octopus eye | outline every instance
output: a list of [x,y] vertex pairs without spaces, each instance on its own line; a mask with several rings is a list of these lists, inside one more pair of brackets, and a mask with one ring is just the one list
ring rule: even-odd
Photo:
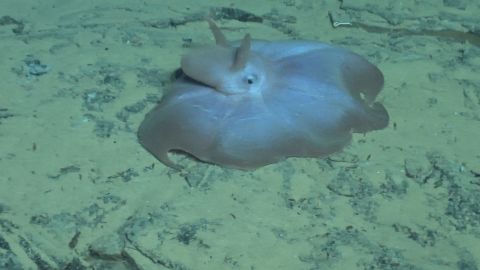
[[257,80],[258,79],[256,75],[250,74],[245,77],[245,82],[250,85],[255,83]]

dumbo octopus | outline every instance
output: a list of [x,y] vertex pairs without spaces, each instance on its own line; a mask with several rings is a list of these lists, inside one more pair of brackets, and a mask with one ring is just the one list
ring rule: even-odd
[[380,70],[364,58],[345,49],[313,41],[274,41],[252,40],[248,33],[241,41],[229,42],[214,22],[208,21],[216,42],[214,45],[193,49],[181,58],[181,65],[169,90],[155,108],[149,112],[139,127],[138,136],[140,143],[161,162],[171,167],[180,168],[168,158],[169,151],[181,151],[205,162],[236,169],[253,169],[277,162],[289,157],[323,157],[340,150],[351,141],[352,133],[363,133],[384,128],[388,125],[389,117],[383,105],[375,100],[385,81]]

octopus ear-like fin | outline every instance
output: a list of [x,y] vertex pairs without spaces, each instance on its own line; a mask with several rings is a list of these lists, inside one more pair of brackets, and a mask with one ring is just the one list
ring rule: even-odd
[[225,36],[221,31],[220,29],[215,23],[212,19],[208,18],[207,17],[207,21],[209,25],[209,27],[213,34],[215,39],[215,41],[218,46],[226,47],[230,46],[228,44],[228,41]]
[[239,47],[235,50],[235,54],[233,64],[231,70],[236,71],[243,69],[245,67],[249,57],[251,40],[250,34],[246,34],[242,40],[240,47]]

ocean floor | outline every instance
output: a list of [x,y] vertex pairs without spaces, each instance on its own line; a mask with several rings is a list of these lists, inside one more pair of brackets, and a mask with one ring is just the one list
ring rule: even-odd
[[[171,269],[180,270],[245,269],[395,269],[476,270],[480,264],[480,2],[464,0],[385,0],[329,0],[235,1],[164,0],[160,1],[4,0],[0,5],[0,269]],[[136,131],[144,116],[160,99],[169,86],[171,72],[178,68],[181,55],[193,47],[214,42],[204,18],[209,14],[230,39],[241,39],[246,32],[259,39],[309,39],[335,44],[363,55],[383,71],[386,84],[379,98],[390,113],[391,123],[386,129],[366,134],[356,134],[351,144],[341,152],[324,159],[293,158],[252,171],[239,171],[202,163],[182,155],[174,155],[172,159],[185,167],[181,172],[166,167],[141,147],[137,140]]]

